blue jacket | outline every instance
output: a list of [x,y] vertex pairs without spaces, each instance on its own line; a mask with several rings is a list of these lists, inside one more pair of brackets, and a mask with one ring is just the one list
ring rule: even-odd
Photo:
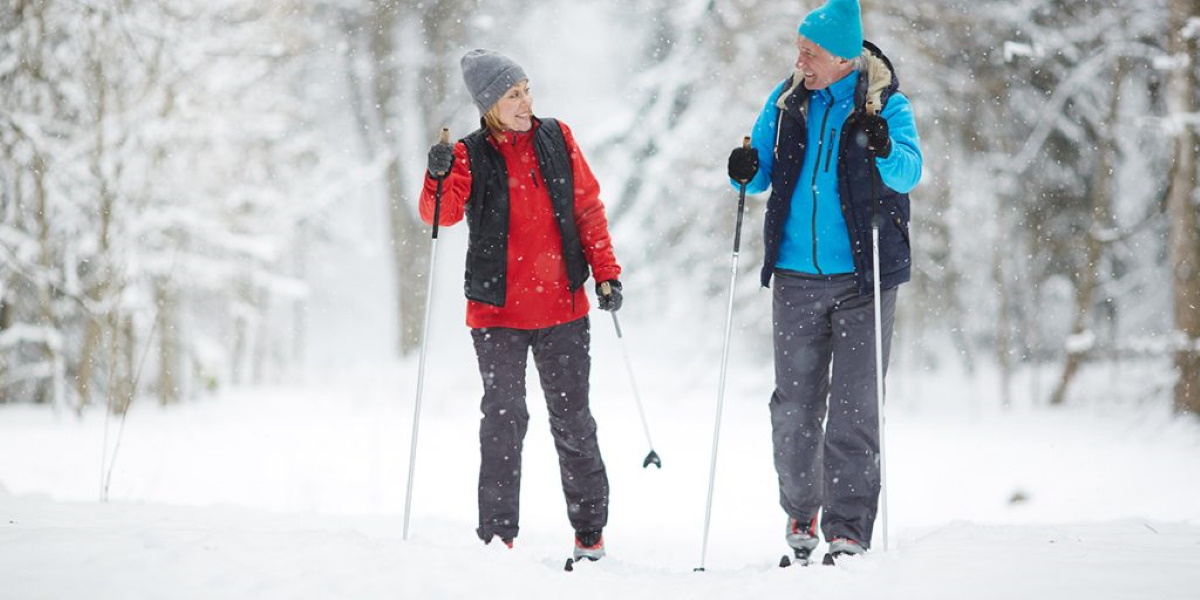
[[[760,279],[765,288],[776,268],[818,275],[856,273],[860,292],[868,293],[872,282],[871,232],[873,197],[879,197],[881,288],[891,288],[910,279],[911,257],[908,228],[910,214],[908,192],[919,182],[923,160],[910,104],[902,93],[889,60],[870,43],[864,43],[865,73],[856,70],[824,90],[809,91],[789,78],[774,88],[752,131],[752,146],[758,150],[760,170],[747,187],[748,194],[772,189],[764,225],[765,259]],[[881,115],[888,121],[892,147],[889,157],[876,159],[876,169],[869,168],[870,156],[859,124],[865,111],[869,87],[880,89]]]

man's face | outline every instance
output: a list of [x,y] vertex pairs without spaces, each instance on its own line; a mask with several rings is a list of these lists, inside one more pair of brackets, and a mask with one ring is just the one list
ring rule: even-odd
[[810,90],[818,90],[826,88],[843,77],[851,70],[849,61],[835,56],[823,48],[803,36],[797,36],[796,44],[798,55],[795,66],[804,76],[804,86]]

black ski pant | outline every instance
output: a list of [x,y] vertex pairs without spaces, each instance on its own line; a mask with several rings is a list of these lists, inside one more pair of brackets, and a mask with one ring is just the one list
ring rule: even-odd
[[[775,466],[778,474],[781,506],[788,515],[806,526],[822,511],[821,530],[826,540],[849,538],[869,549],[881,485],[875,355],[873,296],[859,295],[853,274],[819,277],[777,271],[773,296],[775,390],[770,401]],[[896,302],[897,288],[882,290],[881,313],[884,373],[889,357]]]
[[478,536],[486,542],[497,536],[503,539],[513,539],[518,535],[522,447],[529,419],[526,403],[526,366],[531,348],[547,405],[552,434],[559,459],[560,475],[571,525],[577,531],[599,530],[607,524],[609,484],[597,441],[597,427],[589,408],[590,342],[589,319],[585,318],[542,329],[481,328],[471,330],[485,392],[481,404],[480,445],[481,463],[478,492],[479,514]]

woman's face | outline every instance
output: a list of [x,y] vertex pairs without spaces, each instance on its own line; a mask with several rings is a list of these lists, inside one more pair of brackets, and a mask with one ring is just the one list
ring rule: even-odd
[[530,130],[532,126],[532,98],[528,84],[528,80],[522,80],[506,91],[496,104],[497,116],[504,127],[513,131],[522,132]]

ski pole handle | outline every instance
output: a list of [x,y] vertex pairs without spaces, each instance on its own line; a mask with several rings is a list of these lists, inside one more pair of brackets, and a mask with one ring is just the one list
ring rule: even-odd
[[[610,284],[607,280],[599,284],[599,291],[602,296],[607,297],[612,297],[612,289]],[[621,328],[615,312],[610,312],[614,323],[617,337],[621,338],[623,337]]]
[[[448,127],[442,127],[439,134],[438,142],[432,150],[431,148],[430,159],[432,163],[434,156],[433,150],[440,151],[437,158],[443,158],[440,153],[441,147],[450,145],[449,132]],[[451,159],[444,169],[440,169],[436,171],[430,170],[430,175],[436,179],[441,179],[447,176],[450,169],[453,163],[453,154],[451,148]],[[439,163],[438,167],[442,167]]]
[[[737,218],[735,231],[734,248],[733,253],[736,258],[740,250],[740,242],[747,184],[746,182],[741,182],[739,188],[739,199],[737,211]],[[751,148],[751,136],[744,136],[742,148],[747,149]]]
[[[437,173],[437,188],[435,196],[435,203],[431,239],[436,240],[438,236],[441,200],[443,185],[446,173]],[[439,136],[439,144],[449,144],[449,131],[448,127],[442,127]]]

